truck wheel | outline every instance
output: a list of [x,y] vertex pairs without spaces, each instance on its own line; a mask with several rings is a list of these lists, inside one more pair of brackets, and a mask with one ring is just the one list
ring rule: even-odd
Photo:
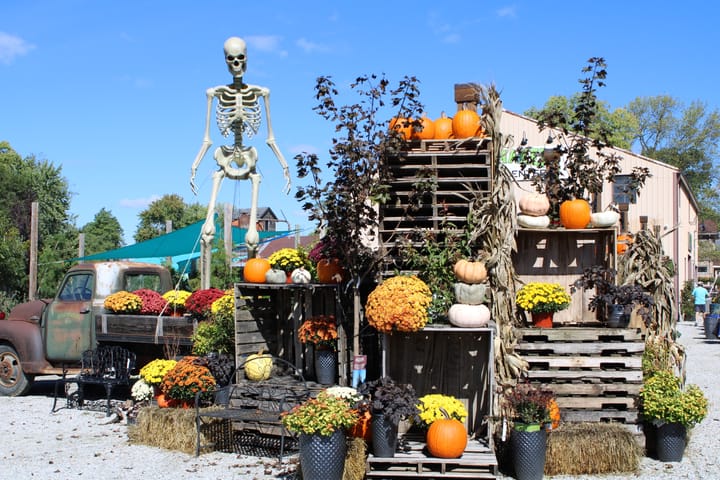
[[32,377],[28,376],[23,372],[18,354],[13,348],[7,345],[0,345],[0,395],[5,396],[18,396],[26,394],[30,389],[32,382]]

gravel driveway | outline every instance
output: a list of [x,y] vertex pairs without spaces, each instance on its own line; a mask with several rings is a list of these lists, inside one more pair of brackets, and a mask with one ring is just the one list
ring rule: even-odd
[[[128,443],[125,424],[108,422],[103,412],[63,409],[51,414],[53,377],[38,380],[30,395],[22,397],[0,397],[0,409],[3,418],[4,446],[0,459],[0,478],[17,480],[30,479],[75,479],[79,478],[150,479],[161,478],[186,479],[238,479],[293,478],[294,459],[286,460],[285,465],[279,465],[275,459],[212,453],[196,457],[182,453]],[[718,372],[720,368],[720,341],[705,340],[702,329],[689,322],[679,325],[680,340],[688,349],[687,380],[700,386],[709,398],[710,410],[708,417],[691,431],[691,437],[682,463],[663,463],[645,457],[636,476],[554,476],[556,480],[583,479],[616,480],[634,478],[646,480],[702,478],[706,480],[720,478],[720,389]]]

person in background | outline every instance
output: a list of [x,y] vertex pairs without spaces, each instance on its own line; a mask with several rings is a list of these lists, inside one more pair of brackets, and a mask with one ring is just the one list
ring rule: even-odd
[[695,325],[698,326],[702,324],[704,320],[704,316],[706,309],[706,303],[709,293],[707,289],[700,283],[696,285],[692,292],[694,298],[695,314]]

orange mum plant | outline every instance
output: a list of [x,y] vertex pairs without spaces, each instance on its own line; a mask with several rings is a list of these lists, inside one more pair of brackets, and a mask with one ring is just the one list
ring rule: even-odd
[[165,374],[161,386],[161,390],[167,398],[178,400],[194,400],[197,392],[206,393],[212,392],[215,388],[216,383],[215,379],[208,368],[206,362],[195,356],[186,356],[176,363],[174,367]]
[[368,297],[365,307],[365,314],[371,326],[384,333],[389,333],[393,331],[410,332],[421,330],[426,324],[428,320],[428,308],[432,300],[432,293],[427,284],[416,276],[400,275],[387,279],[373,290]]
[[298,330],[298,338],[303,343],[311,343],[317,346],[335,347],[335,342],[338,338],[338,334],[334,315],[320,315],[311,317],[305,320]]

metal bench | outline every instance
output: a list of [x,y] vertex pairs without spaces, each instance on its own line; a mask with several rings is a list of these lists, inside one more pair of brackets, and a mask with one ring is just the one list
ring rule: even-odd
[[95,349],[83,351],[79,374],[67,378],[65,370],[62,377],[55,384],[52,412],[58,411],[57,403],[60,386],[65,391],[69,383],[75,383],[79,387],[74,395],[66,395],[66,405],[69,407],[75,399],[79,407],[83,406],[85,401],[84,385],[101,385],[105,388],[106,398],[106,412],[109,417],[112,411],[111,394],[114,387],[131,385],[131,373],[135,369],[136,355],[124,347],[116,346],[100,346]]
[[230,434],[224,437],[234,439],[236,429],[243,430],[247,429],[279,438],[279,458],[282,462],[286,444],[285,439],[289,433],[281,423],[281,413],[307,400],[310,396],[310,390],[300,370],[290,363],[280,358],[271,356],[273,364],[271,376],[267,380],[253,381],[245,378],[245,364],[256,360],[247,361],[237,367],[232,377],[232,383],[216,390],[211,401],[203,400],[201,394],[196,394],[196,457],[200,454],[201,448],[215,446],[214,444],[201,444],[203,427],[212,422],[223,421]]

